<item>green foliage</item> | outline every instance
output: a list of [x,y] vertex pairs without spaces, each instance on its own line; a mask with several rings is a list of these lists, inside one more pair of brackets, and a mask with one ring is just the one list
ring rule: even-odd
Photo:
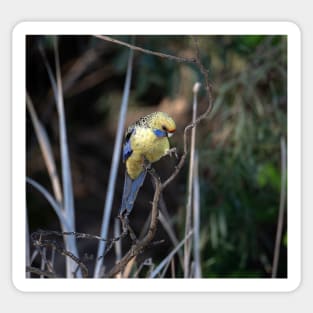
[[[202,198],[202,236],[204,240],[202,253],[205,275],[211,277],[268,277],[274,250],[275,235],[281,187],[280,140],[281,136],[286,136],[287,127],[286,104],[286,70],[286,38],[278,36],[274,38],[263,36],[240,36],[222,39],[227,42],[227,51],[220,54],[220,62],[224,63],[224,67],[210,68],[217,78],[214,86],[217,93],[213,115],[207,125],[202,127],[198,140],[202,162],[200,163],[202,176],[201,192]],[[281,276],[286,276],[286,272],[282,269]],[[283,242],[287,248],[286,235]],[[227,74],[223,71],[227,67]]]
[[280,181],[281,183],[280,174],[277,168],[276,169],[272,163],[265,163],[260,166],[258,171],[257,178],[258,183],[261,188],[265,188],[263,187],[268,186],[272,187],[277,190],[280,190]]

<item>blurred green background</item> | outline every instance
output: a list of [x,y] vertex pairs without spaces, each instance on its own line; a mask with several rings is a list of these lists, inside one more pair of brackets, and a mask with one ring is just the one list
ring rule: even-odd
[[[201,205],[201,261],[203,277],[270,277],[273,257],[281,188],[281,138],[287,139],[287,38],[283,36],[199,36],[202,62],[208,70],[213,91],[214,107],[208,119],[201,122],[197,128],[197,149],[199,154]],[[68,136],[75,197],[77,231],[99,235],[117,123],[129,52],[127,48],[89,36],[58,36]],[[135,51],[133,76],[127,120],[127,126],[142,116],[154,111],[166,111],[175,119],[178,129],[171,142],[182,153],[183,129],[191,120],[192,87],[195,82],[203,79],[197,68],[192,64],[180,63]],[[27,90],[33,101],[38,114],[47,131],[53,145],[53,150],[60,170],[58,120],[52,90],[40,51],[44,49],[52,68],[54,63],[52,36],[28,36],[26,41],[27,75]],[[177,178],[164,192],[164,199],[178,238],[184,237],[188,161]],[[147,49],[184,57],[193,57],[195,53],[194,42],[189,36],[137,36],[134,44]],[[31,233],[39,228],[59,230],[60,226],[54,212],[39,193],[27,185],[27,203],[29,224]],[[51,190],[50,183],[30,119],[27,114],[27,175]],[[138,197],[135,208],[130,217],[135,232],[140,233],[147,218],[153,191],[150,181],[146,181]],[[164,258],[173,248],[167,235],[160,224],[156,239],[165,239],[165,243],[144,253],[140,259],[152,256],[156,263]],[[92,272],[98,242],[80,240],[78,246],[81,255]],[[287,233],[285,216],[278,277],[287,277]],[[112,225],[117,214],[122,194],[124,167],[121,161],[113,207]],[[162,178],[169,177],[176,163],[175,159],[164,158],[154,166]],[[199,113],[204,112],[207,105],[203,87],[199,96]],[[118,36],[120,40],[131,42],[131,36]],[[105,262],[112,262],[112,251]],[[113,226],[110,233],[113,238]]]

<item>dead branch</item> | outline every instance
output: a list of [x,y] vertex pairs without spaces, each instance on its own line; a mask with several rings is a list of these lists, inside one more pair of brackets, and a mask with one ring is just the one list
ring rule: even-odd
[[49,271],[43,271],[38,268],[29,266],[26,267],[26,272],[28,272],[36,274],[39,276],[41,275],[46,277],[49,278],[55,278],[59,277],[54,273]]
[[88,277],[88,270],[86,266],[79,258],[69,251],[63,248],[60,244],[53,240],[43,240],[40,232],[33,232],[31,236],[32,243],[36,248],[49,247],[54,248],[59,254],[69,258],[74,261],[77,265],[77,269],[81,269],[84,278]]
[[142,52],[146,54],[154,55],[162,58],[166,58],[174,61],[184,63],[182,62],[193,63],[197,63],[197,62],[196,58],[187,58],[179,57],[159,52],[157,52],[142,48],[135,45],[130,44],[104,35],[95,35],[95,37],[96,37],[103,40],[121,45],[137,51]]
[[[88,272],[87,268],[83,262],[77,257],[70,252],[65,249],[58,243],[54,240],[47,236],[57,236],[61,237],[66,236],[73,236],[77,239],[82,239],[104,241],[108,244],[101,258],[105,256],[113,247],[115,244],[125,237],[130,233],[130,225],[125,225],[122,233],[118,235],[113,238],[106,239],[99,236],[85,233],[75,232],[68,232],[49,230],[43,230],[39,229],[31,234],[31,238],[33,246],[37,249],[42,258],[41,248],[48,247],[53,248],[62,255],[70,258],[77,263],[78,268],[82,269],[84,277],[88,277]],[[31,271],[28,272],[38,273],[38,270],[34,269]],[[45,273],[39,274],[39,275],[47,276]],[[49,265],[45,259],[47,266]]]

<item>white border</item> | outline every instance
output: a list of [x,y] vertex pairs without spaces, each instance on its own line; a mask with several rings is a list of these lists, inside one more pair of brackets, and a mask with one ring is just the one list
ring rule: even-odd
[[[75,291],[92,292],[96,291],[115,292],[169,292],[199,292],[203,291],[218,292],[223,291],[227,292],[258,291],[268,292],[279,291],[293,291],[299,286],[301,279],[301,145],[301,35],[298,26],[290,22],[22,22],[13,29],[12,50],[12,216],[12,280],[16,288],[21,291]],[[192,34],[202,35],[251,34],[273,34],[288,35],[288,279],[158,279],[25,279],[25,272],[25,128],[25,36],[31,34],[74,34],[78,35],[95,34],[140,34],[144,35],[165,34],[185,35]]]

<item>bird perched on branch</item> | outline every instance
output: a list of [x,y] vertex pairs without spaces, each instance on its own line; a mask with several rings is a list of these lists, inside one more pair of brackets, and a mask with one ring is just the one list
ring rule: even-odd
[[176,131],[176,125],[174,121],[167,113],[161,112],[155,112],[141,118],[127,129],[125,136],[125,142],[123,150],[123,160],[126,164],[125,180],[124,185],[121,208],[120,209],[120,217],[124,214],[128,216],[132,209],[138,192],[144,181],[147,172],[146,161],[149,164],[154,163],[164,156],[171,153],[174,149],[170,149],[170,146],[168,138]]

